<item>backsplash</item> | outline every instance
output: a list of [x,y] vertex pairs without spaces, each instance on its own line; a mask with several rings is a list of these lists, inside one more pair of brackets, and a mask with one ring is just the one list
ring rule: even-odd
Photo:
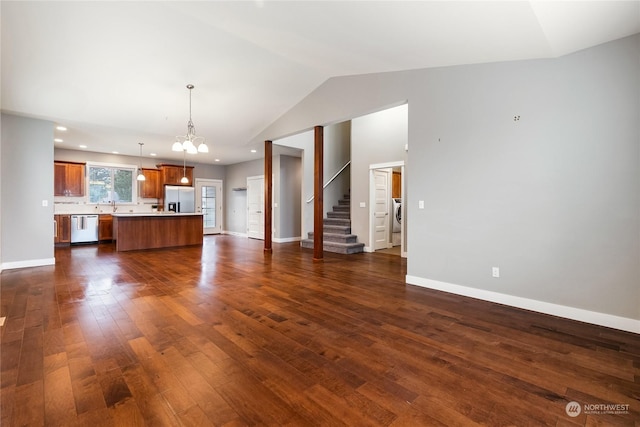
[[[91,214],[102,213],[106,214],[113,213],[113,206],[109,204],[92,204],[88,203],[82,198],[76,198],[76,201],[70,201],[68,197],[59,199],[65,199],[64,201],[60,200],[56,197],[54,201],[54,214]],[[153,199],[146,199],[149,200],[136,203],[128,203],[116,204],[117,212],[122,213],[143,213],[152,212],[153,207],[157,206],[157,200]]]

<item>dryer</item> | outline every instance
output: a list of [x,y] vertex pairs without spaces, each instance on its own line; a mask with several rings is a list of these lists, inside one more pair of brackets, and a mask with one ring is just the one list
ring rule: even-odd
[[393,198],[393,221],[392,232],[396,233],[401,232],[402,216],[402,198]]

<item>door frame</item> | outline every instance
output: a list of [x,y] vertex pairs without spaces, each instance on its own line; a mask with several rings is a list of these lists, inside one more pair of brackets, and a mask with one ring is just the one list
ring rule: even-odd
[[375,164],[370,164],[369,169],[369,239],[371,250],[371,252],[375,252],[374,248],[375,230],[375,224],[373,220],[374,213],[375,193],[375,189],[374,170],[378,169],[401,168],[401,196],[403,205],[402,210],[401,239],[401,257],[406,258],[407,256],[406,239],[405,239],[407,227],[406,191],[405,180],[405,161],[394,161],[396,162],[391,162]]
[[[219,224],[219,232],[209,233],[205,233],[203,228],[203,234],[223,234],[224,208],[224,193],[223,180],[218,179],[194,178],[196,212],[198,212],[198,205],[202,198],[201,190],[199,192],[199,184],[203,185],[212,184],[219,186],[219,194],[216,194],[216,206],[217,210],[216,215],[216,223]],[[200,214],[201,212],[201,206],[200,208]]]

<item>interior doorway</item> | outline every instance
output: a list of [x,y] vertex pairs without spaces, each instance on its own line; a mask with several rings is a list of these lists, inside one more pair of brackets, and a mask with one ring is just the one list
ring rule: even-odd
[[223,200],[222,181],[218,180],[204,179],[196,178],[195,182],[196,194],[196,213],[203,213],[203,234],[220,234],[222,231],[223,215]]
[[402,205],[405,197],[404,184],[404,161],[370,165],[370,182],[369,186],[370,196],[370,238],[373,250],[406,257],[406,242],[405,235],[407,227],[406,215]]

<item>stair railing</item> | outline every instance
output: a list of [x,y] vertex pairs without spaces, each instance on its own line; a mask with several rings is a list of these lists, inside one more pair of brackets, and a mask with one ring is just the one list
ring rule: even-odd
[[[329,185],[350,165],[351,161],[349,159],[345,165],[328,180],[323,186],[323,190]],[[314,200],[315,195],[312,195],[307,201],[306,199],[306,203],[309,203]]]

